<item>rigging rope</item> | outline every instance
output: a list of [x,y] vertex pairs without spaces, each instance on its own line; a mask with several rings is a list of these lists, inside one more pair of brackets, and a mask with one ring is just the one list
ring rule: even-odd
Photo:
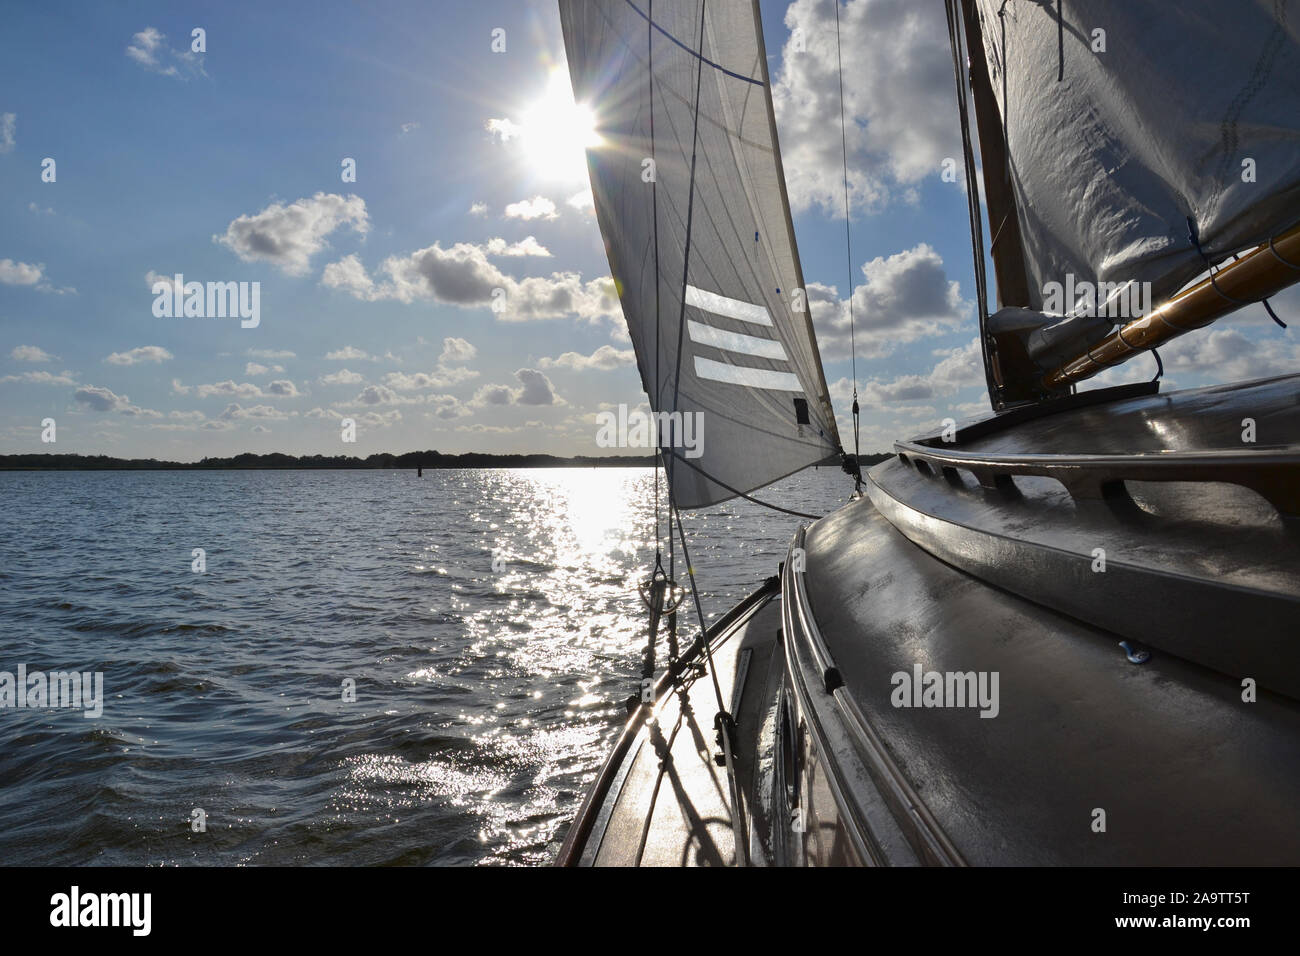
[[746,493],[735,488],[694,464],[690,460],[671,451],[672,455],[704,477],[735,495],[753,503],[774,511],[798,517],[817,520],[825,516],[811,514],[788,509],[753,497]]
[[[1201,257],[1208,271],[1211,286],[1217,294],[1228,302],[1241,306],[1252,304],[1257,301],[1263,304],[1268,315],[1279,327],[1286,329],[1287,325],[1276,315],[1269,302],[1267,297],[1257,300],[1241,300],[1232,296],[1220,289],[1217,283],[1215,270],[1208,256],[1203,249],[1199,237],[1198,227],[1193,217],[1186,217],[1189,239],[1195,249]],[[1234,253],[1232,257],[1235,262],[1239,257]],[[1272,252],[1277,256],[1276,249]],[[1270,250],[1272,244],[1270,239]]]
[[860,443],[860,411],[858,397],[856,366],[855,322],[853,296],[853,262],[851,243],[850,199],[848,177],[846,119],[840,29],[840,0],[833,0],[835,11],[837,60],[840,107],[846,240],[847,292],[849,305],[853,391],[851,410],[854,430],[854,467],[855,491],[861,492]]
[[[748,862],[746,829],[743,820],[744,811],[732,751],[735,723],[723,699],[682,523],[674,498],[674,462],[680,458],[671,447],[666,451],[663,444],[663,435],[656,433],[656,444],[660,461],[664,462],[668,504],[669,572],[665,577],[657,549],[656,568],[649,585],[651,600],[651,619],[643,673],[652,678],[655,664],[655,640],[663,594],[672,583],[673,543],[672,525],[676,522],[678,539],[690,578],[690,588],[700,630],[700,638],[718,709],[715,720],[731,792],[731,813],[737,863],[742,866]],[[672,412],[677,413],[685,324],[686,294],[689,278],[698,148],[699,118],[703,65],[718,66],[704,58],[704,50],[707,0],[701,0],[697,51],[691,50],[654,23],[652,1],[646,16],[650,74],[650,126],[652,159],[654,158],[653,33],[656,29],[695,56],[697,71],[693,112],[692,146],[682,273],[682,283],[673,389]],[[656,274],[656,328],[655,389],[660,389],[659,366],[661,312],[657,198],[657,178],[652,185]],[[669,649],[673,661],[677,656],[675,602],[669,614]],[[659,736],[654,745],[665,762],[670,759],[670,745]],[[655,481],[656,515],[656,544],[658,549],[658,520],[659,516],[658,471],[656,466]],[[690,713],[688,696],[682,693],[682,714]],[[658,728],[651,726],[652,735]]]

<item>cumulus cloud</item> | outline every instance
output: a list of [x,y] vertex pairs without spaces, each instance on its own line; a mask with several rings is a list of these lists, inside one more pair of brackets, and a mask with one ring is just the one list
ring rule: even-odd
[[369,405],[394,404],[401,404],[404,400],[391,389],[383,385],[368,385],[360,392],[353,401],[354,404]]
[[556,394],[552,384],[545,374],[535,369],[521,368],[514,373],[521,386],[517,387],[495,384],[481,387],[476,393],[470,404],[476,406],[532,405],[536,406],[565,404],[564,400]]
[[609,276],[584,282],[577,273],[557,272],[547,277],[535,276],[518,279],[503,272],[490,259],[487,247],[471,243],[458,243],[446,249],[438,243],[404,256],[389,256],[380,267],[388,279],[377,284],[368,274],[354,255],[325,267],[322,284],[343,290],[366,301],[393,300],[408,302],[425,299],[467,308],[491,307],[502,321],[521,321],[572,316],[592,322],[622,315],[614,284]]
[[283,366],[277,364],[268,366],[260,363],[250,361],[246,363],[245,374],[250,376],[281,373],[285,370]]
[[257,420],[282,420],[296,416],[297,412],[286,412],[268,405],[260,404],[248,407],[244,407],[237,403],[233,402],[228,404],[221,414],[220,419],[229,421],[253,419]]
[[426,402],[432,406],[434,416],[441,419],[448,420],[472,414],[471,410],[463,404],[460,400],[453,396],[444,394],[433,394],[426,396]]
[[0,378],[0,382],[21,382],[29,384],[58,385],[69,386],[77,384],[75,380],[75,372],[65,370],[57,374],[45,371],[31,371],[15,374],[6,375]]
[[104,361],[110,364],[128,366],[145,363],[159,363],[174,358],[173,354],[161,346],[143,346],[123,352],[116,352],[107,356]]
[[187,395],[192,394],[199,398],[218,397],[256,398],[263,396],[263,391],[259,386],[253,383],[237,383],[232,380],[217,383],[192,386],[185,385],[178,379],[172,379],[172,389],[174,393]]
[[136,417],[162,418],[161,413],[134,405],[126,395],[117,395],[108,388],[96,386],[83,386],[74,392],[74,400],[85,408],[100,412],[117,412],[124,415]]
[[148,71],[185,80],[200,75],[205,75],[203,54],[187,50],[171,49],[166,42],[166,36],[155,27],[149,26],[134,35],[125,52],[129,59]]
[[446,365],[462,363],[473,359],[478,353],[476,347],[465,339],[457,337],[446,337],[443,341],[443,348],[438,361],[439,365]]
[[364,351],[349,345],[341,349],[330,352],[325,355],[325,360],[335,360],[339,361],[354,360],[371,360],[372,358],[369,354]]
[[[1197,332],[1176,339],[1161,348],[1161,354],[1168,376],[1208,376],[1219,382],[1241,381],[1296,373],[1300,368],[1300,344],[1259,341],[1246,335],[1236,328],[1226,327]],[[1149,374],[1140,377],[1150,378]]]
[[0,283],[11,285],[34,285],[42,279],[44,266],[40,264],[31,264],[19,262],[6,258],[0,260]]
[[480,202],[474,202],[469,209],[469,215],[477,217],[485,217],[489,211],[486,203]]
[[0,113],[0,154],[6,154],[12,151],[16,143],[16,114],[11,112]]
[[35,346],[25,345],[16,346],[9,355],[13,360],[40,363],[55,361],[56,357]]
[[540,363],[542,368],[567,368],[575,371],[590,370],[607,370],[635,364],[635,353],[632,349],[620,350],[608,345],[602,345],[589,356],[576,352],[566,352],[555,358],[543,358]]
[[361,384],[364,380],[364,376],[344,368],[338,372],[329,374],[321,377],[320,381],[324,384],[330,385],[349,384]]
[[[843,62],[850,198],[854,211],[878,211],[894,198],[914,200],[916,183],[940,170],[943,158],[961,156],[951,58],[942,4],[899,0],[850,0],[839,10]],[[789,198],[796,212],[815,206],[834,216],[843,217],[843,156],[841,143],[839,74],[836,51],[835,9],[821,0],[797,0],[786,9],[785,24],[791,29],[771,91],[780,129]],[[888,55],[863,55],[862,51],[888,51]]]
[[357,233],[365,235],[370,227],[364,199],[355,195],[344,196],[318,192],[311,197],[300,199],[290,204],[274,203],[255,214],[240,216],[230,223],[224,235],[214,237],[215,241],[228,247],[246,262],[267,261],[290,275],[303,275],[308,271],[311,258],[327,246],[326,238],[340,227],[349,226]]
[[298,397],[300,394],[291,380],[277,380],[269,383],[266,389],[266,394],[281,397]]
[[[973,305],[961,298],[958,282],[947,278],[940,255],[928,244],[922,243],[913,248],[888,257],[877,257],[861,267],[865,282],[853,291],[853,320],[858,358],[885,357],[899,345],[952,331],[968,320]],[[822,357],[827,361],[850,356],[850,314],[848,301],[839,299],[837,287],[809,282],[806,292]]]
[[409,374],[400,372],[388,373],[384,378],[384,384],[395,390],[404,391],[431,388],[443,388],[464,382],[477,377],[479,372],[462,367],[439,368],[431,373],[418,372]]
[[507,243],[504,239],[498,238],[489,239],[484,247],[488,255],[512,257],[551,257],[552,253],[531,235],[516,243]]
[[516,218],[527,221],[537,219],[552,220],[558,217],[557,207],[553,201],[540,195],[529,199],[522,200],[507,205],[504,210],[505,218]]
[[[935,350],[933,354],[940,361],[926,374],[904,374],[891,380],[869,379],[859,385],[859,397],[864,413],[874,410],[897,411],[897,406],[945,398],[965,388],[984,385],[982,355],[978,338],[958,348]],[[837,405],[847,410],[851,401],[852,382],[842,377],[829,389]]]
[[594,197],[589,185],[587,187],[569,197],[566,201],[566,205],[580,212],[589,213],[594,213]]

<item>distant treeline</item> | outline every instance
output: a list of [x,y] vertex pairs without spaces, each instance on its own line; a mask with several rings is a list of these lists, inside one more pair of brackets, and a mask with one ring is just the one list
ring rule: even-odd
[[230,457],[207,457],[197,462],[187,463],[147,459],[124,459],[101,455],[59,454],[25,454],[0,456],[0,470],[188,470],[275,469],[401,469],[589,467],[650,466],[654,460],[652,456],[582,456],[569,458],[543,454],[489,454],[485,453],[445,454],[432,450],[400,454],[378,453],[362,458],[344,455],[328,456],[323,455],[297,456],[279,453],[261,454],[245,453]]
[[[268,469],[407,469],[593,467],[629,467],[654,465],[654,456],[587,456],[565,457],[543,454],[499,454],[479,453],[445,454],[430,450],[400,454],[378,453],[362,458],[350,456],[295,456],[278,453],[264,454],[245,453],[231,457],[208,457],[193,463],[172,462],[153,459],[124,459],[101,455],[59,454],[24,454],[0,456],[0,470],[193,470]],[[862,455],[863,466],[875,465],[891,455]],[[823,466],[838,467],[838,461],[828,460]]]

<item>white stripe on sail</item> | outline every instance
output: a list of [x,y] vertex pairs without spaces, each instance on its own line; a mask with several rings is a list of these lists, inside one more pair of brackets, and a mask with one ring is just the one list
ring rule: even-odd
[[698,343],[734,353],[777,360],[788,360],[787,354],[781,342],[771,339],[747,335],[718,328],[688,319],[688,329],[691,340]]
[[766,307],[730,298],[687,284],[685,301],[687,305],[720,315],[759,325],[772,326],[771,317]]
[[730,365],[697,356],[694,360],[696,376],[700,378],[755,388],[796,392],[803,393],[804,389],[796,375],[792,373]]

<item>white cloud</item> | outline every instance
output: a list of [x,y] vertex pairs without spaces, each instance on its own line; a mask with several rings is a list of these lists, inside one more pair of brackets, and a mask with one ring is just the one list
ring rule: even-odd
[[203,55],[192,51],[171,49],[166,43],[166,36],[156,28],[150,26],[135,34],[125,51],[128,58],[147,70],[163,75],[186,79],[199,75],[205,75]]
[[157,346],[143,346],[124,352],[112,353],[103,360],[110,364],[128,366],[145,363],[159,363],[174,358],[173,354],[164,348]]
[[594,213],[594,197],[589,185],[587,187],[571,196],[566,200],[566,204],[579,212]]
[[329,374],[321,377],[320,380],[323,384],[331,385],[346,384],[359,384],[364,382],[364,376],[358,373],[352,372],[345,368],[338,372]]
[[535,369],[522,368],[515,371],[515,377],[520,383],[520,387],[516,388],[504,385],[485,385],[478,390],[470,404],[476,406],[533,405],[562,405],[567,403],[555,393],[552,384],[545,374]]
[[438,361],[438,365],[461,363],[471,360],[477,356],[478,352],[477,348],[465,339],[456,337],[446,337],[443,341],[443,349]]
[[489,239],[484,247],[487,254],[496,256],[519,257],[529,256],[534,257],[551,257],[550,251],[530,235],[518,242],[511,244],[500,238]]
[[519,124],[507,118],[490,118],[484,126],[498,142],[507,142],[521,135],[522,129]]
[[[890,354],[899,345],[954,331],[970,318],[972,304],[961,298],[958,283],[947,278],[940,255],[925,242],[887,258],[876,258],[861,266],[866,282],[856,287],[853,294],[853,319],[858,357],[870,359]],[[822,357],[827,361],[850,356],[850,315],[848,301],[839,299],[837,287],[808,283],[807,294]]]
[[485,217],[488,213],[488,206],[482,202],[474,202],[469,209],[469,215],[477,217]]
[[396,372],[388,373],[384,378],[384,384],[393,389],[401,391],[408,391],[431,388],[445,388],[478,377],[477,371],[462,367],[440,368],[431,373],[418,372],[411,374]]
[[286,412],[267,405],[261,404],[248,407],[243,407],[235,402],[228,404],[221,414],[220,418],[227,421],[252,419],[269,420],[282,420],[296,416],[297,412]]
[[318,192],[311,197],[300,199],[291,204],[274,203],[255,214],[240,216],[230,223],[224,236],[214,236],[214,240],[228,247],[246,262],[265,261],[273,264],[289,275],[303,275],[308,271],[311,257],[327,247],[326,237],[342,226],[349,226],[364,237],[370,227],[364,200],[356,195],[343,196]]
[[322,273],[321,283],[326,287],[340,289],[347,292],[360,299],[368,299],[374,297],[374,284],[357,255],[350,254],[336,262],[327,264]]
[[40,264],[29,264],[6,258],[0,260],[0,283],[11,285],[33,285],[39,282],[42,278],[44,266]]
[[247,362],[245,369],[245,375],[252,376],[281,373],[284,371],[284,367],[278,364],[269,366],[254,362]]
[[616,349],[609,345],[601,345],[589,356],[576,352],[566,352],[555,358],[543,358],[540,363],[542,368],[567,368],[575,371],[588,370],[607,370],[635,364],[635,352],[630,349],[622,350]]
[[[957,348],[936,350],[934,354],[940,359],[929,373],[921,374],[905,374],[888,381],[869,379],[859,385],[859,397],[864,415],[872,411],[909,412],[897,406],[918,402],[945,398],[965,388],[985,385],[981,348],[977,338],[967,344]],[[830,387],[831,395],[838,400],[836,404],[846,411],[850,408],[852,383],[846,378],[841,378]]]
[[420,127],[420,122],[410,122],[402,123],[400,127],[401,133],[406,134]]
[[252,358],[271,359],[276,359],[295,358],[296,354],[292,351],[280,350],[254,349],[248,349],[245,354]]
[[368,385],[353,400],[354,404],[370,405],[389,404],[396,404],[403,401],[392,389],[382,385]]
[[10,357],[17,361],[35,362],[39,363],[55,361],[56,357],[35,346],[22,345],[14,348],[10,353]]
[[[1248,337],[1236,328],[1227,327],[1195,332],[1178,338],[1161,347],[1160,351],[1168,376],[1210,376],[1215,382],[1235,382],[1295,373],[1300,367],[1300,343],[1265,342]],[[1150,378],[1150,366],[1138,366],[1148,372],[1138,378]]]
[[426,397],[426,402],[433,407],[433,414],[440,419],[448,420],[473,414],[471,410],[453,396],[442,394],[431,394]]
[[593,321],[621,316],[621,309],[611,278],[605,277],[583,282],[579,274],[555,272],[548,277],[536,276],[517,279],[502,272],[489,258],[485,246],[462,242],[445,249],[438,243],[404,256],[389,256],[380,267],[389,278],[380,285],[372,280],[355,257],[348,257],[325,268],[322,284],[348,291],[357,298],[369,301],[393,299],[404,302],[427,299],[467,308],[490,307],[499,303],[501,311],[495,313],[502,321],[522,321],[570,316]]
[[136,417],[162,418],[161,413],[131,404],[128,396],[115,394],[107,388],[95,386],[83,386],[74,393],[74,400],[84,407],[101,412],[118,412],[124,415]]
[[283,397],[298,397],[300,394],[291,380],[277,380],[269,383],[265,390],[268,395]]
[[0,115],[0,154],[6,154],[12,151],[16,143],[16,113],[7,112]]
[[263,396],[263,391],[259,386],[253,383],[237,383],[232,380],[211,384],[202,384],[194,386],[183,385],[179,379],[172,379],[172,392],[179,394],[193,394],[200,398],[217,396],[222,397],[254,398]]
[[556,204],[551,200],[540,195],[530,199],[525,199],[505,206],[504,214],[506,218],[516,218],[524,220],[542,219],[551,220],[557,218],[558,214]]
[[[850,0],[839,10],[851,204],[856,212],[878,211],[892,199],[915,200],[916,183],[940,170],[943,158],[961,156],[951,55],[941,3],[918,3],[913,0]],[[796,213],[815,205],[834,216],[843,217],[843,160],[834,8],[823,0],[796,0],[786,11],[785,24],[793,31],[783,50],[772,92],[779,128],[789,196]]]
[[69,386],[77,384],[74,372],[65,370],[57,374],[41,370],[43,371],[30,371],[17,374],[6,375],[0,378],[0,382],[22,382],[30,384],[35,384]]
[[364,351],[349,345],[341,349],[330,352],[325,355],[325,360],[335,360],[339,361],[354,360],[371,360],[373,357]]

